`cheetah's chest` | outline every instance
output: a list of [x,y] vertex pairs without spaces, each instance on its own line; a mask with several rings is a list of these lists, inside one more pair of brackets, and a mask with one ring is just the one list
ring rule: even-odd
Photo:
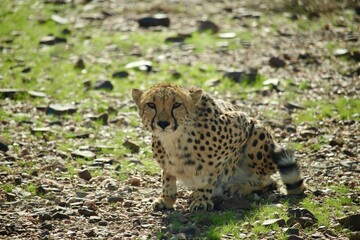
[[190,151],[189,146],[186,140],[190,135],[183,133],[178,136],[159,138],[163,146],[164,146],[165,152],[167,156],[165,161],[164,168],[167,172],[175,176],[183,182],[187,186],[191,188],[196,188],[204,186],[210,181],[209,177],[209,170],[205,161],[202,161],[194,152]]

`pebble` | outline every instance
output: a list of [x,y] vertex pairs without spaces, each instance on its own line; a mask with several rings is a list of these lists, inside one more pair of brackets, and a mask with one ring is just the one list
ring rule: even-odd
[[110,196],[109,198],[108,196],[108,201],[109,203],[122,202],[124,201],[123,197],[117,196]]
[[79,214],[87,217],[91,216],[95,216],[97,215],[95,211],[85,208],[79,208],[78,211]]
[[130,178],[128,181],[128,183],[132,186],[140,186],[141,185],[141,181],[140,178],[137,178],[133,177],[135,178]]
[[92,178],[91,173],[86,169],[80,171],[79,170],[78,175],[80,178],[85,180],[88,181]]
[[151,16],[142,18],[138,20],[138,22],[139,26],[144,28],[160,26],[167,27],[171,26],[170,25],[170,18],[165,14],[159,14],[161,13]]
[[129,140],[125,140],[125,143],[124,141],[123,146],[129,149],[131,149],[129,150],[133,153],[139,153],[140,149],[140,147],[136,144],[132,142]]
[[112,83],[108,80],[99,80],[95,83],[94,88],[96,90],[104,89],[107,90],[112,90],[114,87]]
[[74,157],[78,157],[90,159],[92,159],[97,155],[93,152],[88,150],[76,150],[71,153],[71,155]]
[[337,219],[340,224],[344,227],[348,228],[355,231],[360,231],[360,214],[353,214],[355,215],[351,215],[347,216]]
[[218,25],[211,21],[207,20],[208,21],[199,21],[198,24],[198,31],[203,32],[208,31],[212,33],[217,33],[219,30],[220,29]]
[[0,151],[1,151],[5,152],[9,150],[9,147],[8,147],[10,143],[4,138],[0,136]]
[[53,45],[61,43],[65,43],[67,42],[66,38],[58,37],[50,35],[48,36],[44,36],[46,37],[41,38],[39,43],[43,45]]
[[60,220],[64,219],[68,219],[70,218],[69,215],[68,215],[64,213],[57,212],[53,214],[52,217],[54,219],[60,219]]
[[270,226],[277,225],[281,227],[287,226],[286,225],[286,223],[284,219],[268,219],[270,220],[266,220],[261,224],[264,226]]
[[272,67],[277,68],[281,68],[285,67],[286,64],[284,60],[278,57],[271,57],[269,60],[269,65]]
[[129,73],[125,71],[117,71],[119,72],[114,72],[112,75],[113,78],[127,78],[129,75]]
[[65,114],[72,114],[76,112],[77,110],[76,106],[72,104],[50,104],[46,109],[46,114],[60,115]]

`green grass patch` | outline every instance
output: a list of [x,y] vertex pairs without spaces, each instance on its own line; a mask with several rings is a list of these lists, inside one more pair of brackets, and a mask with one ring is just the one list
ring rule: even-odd
[[360,119],[359,111],[360,107],[360,99],[354,98],[348,98],[342,97],[338,99],[331,101],[306,101],[304,104],[305,110],[298,111],[295,115],[295,120],[297,124],[303,123],[304,122],[308,122],[312,123],[317,124],[317,122],[327,118],[330,118],[338,115],[340,119],[347,120],[352,119],[356,120]]

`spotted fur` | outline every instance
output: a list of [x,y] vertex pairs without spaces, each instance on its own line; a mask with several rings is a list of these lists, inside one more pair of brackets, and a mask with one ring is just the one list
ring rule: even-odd
[[306,189],[303,181],[298,163],[294,160],[292,152],[282,148],[276,143],[268,129],[260,122],[239,111],[232,105],[223,101],[216,100],[208,94],[197,88],[184,88],[169,84],[158,84],[146,91],[133,89],[132,94],[133,99],[136,104],[142,121],[145,128],[152,133],[152,148],[154,157],[159,164],[163,171],[162,180],[162,192],[153,207],[157,209],[172,208],[176,200],[176,179],[182,180],[187,186],[194,189],[193,200],[190,206],[190,210],[201,209],[213,209],[211,198],[215,196],[243,196],[257,190],[261,190],[272,183],[271,175],[278,171],[289,193],[301,193]]

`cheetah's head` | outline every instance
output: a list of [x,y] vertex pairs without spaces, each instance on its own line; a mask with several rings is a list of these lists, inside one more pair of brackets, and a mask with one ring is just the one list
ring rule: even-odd
[[137,89],[132,89],[132,97],[138,109],[141,118],[146,129],[152,132],[156,135],[167,134],[174,132],[186,124],[193,113],[194,113],[195,107],[201,98],[202,94],[202,89],[190,89],[190,90],[171,84],[158,84],[145,91]]

